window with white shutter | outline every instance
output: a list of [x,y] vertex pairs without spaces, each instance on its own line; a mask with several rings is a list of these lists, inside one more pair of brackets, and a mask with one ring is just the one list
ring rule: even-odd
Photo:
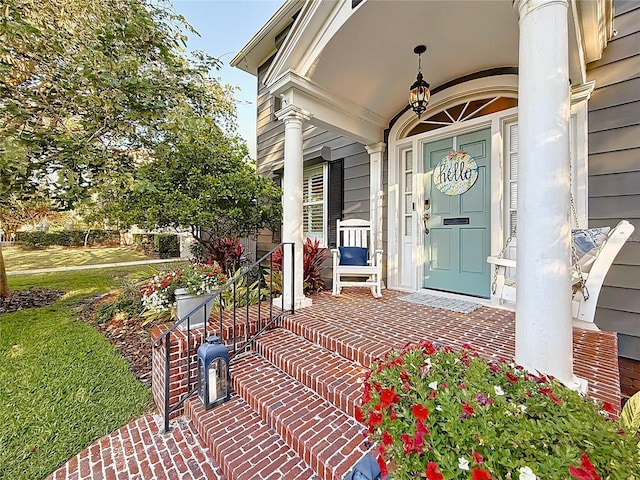
[[326,225],[327,173],[327,163],[310,167],[304,169],[303,174],[303,229],[304,237],[319,241],[321,246],[326,246]]

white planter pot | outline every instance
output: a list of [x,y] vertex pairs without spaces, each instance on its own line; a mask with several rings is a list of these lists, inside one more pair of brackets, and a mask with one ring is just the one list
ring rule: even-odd
[[[212,297],[214,293],[210,293],[199,295],[190,294],[187,289],[179,288],[175,290],[175,294],[177,307],[177,315],[179,319],[182,318],[203,302]],[[204,307],[192,314],[189,322],[184,321],[179,328],[185,330],[187,329],[187,322],[191,329],[204,327],[210,314],[213,303],[211,302]]]

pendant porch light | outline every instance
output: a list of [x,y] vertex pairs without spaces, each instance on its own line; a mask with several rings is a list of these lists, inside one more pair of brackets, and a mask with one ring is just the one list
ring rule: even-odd
[[419,45],[414,48],[414,53],[418,54],[418,71],[416,81],[410,86],[409,103],[413,111],[418,115],[419,119],[426,109],[430,98],[429,84],[425,81],[424,81],[421,69],[421,54],[425,52],[428,48],[424,45]]

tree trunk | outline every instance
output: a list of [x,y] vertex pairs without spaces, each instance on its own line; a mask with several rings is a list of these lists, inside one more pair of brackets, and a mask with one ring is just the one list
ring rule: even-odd
[[2,249],[0,246],[0,298],[4,298],[8,297],[9,293],[5,264]]

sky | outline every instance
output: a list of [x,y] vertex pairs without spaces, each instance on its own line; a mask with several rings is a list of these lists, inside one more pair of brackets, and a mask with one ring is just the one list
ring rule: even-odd
[[221,78],[221,83],[238,86],[241,90],[236,93],[239,134],[247,143],[251,158],[256,159],[256,97],[257,81],[255,77],[237,68],[230,67],[229,63],[240,49],[250,40],[284,2],[284,0],[171,0],[176,12],[184,16],[187,21],[201,36],[190,35],[187,47],[188,51],[201,50],[221,60],[224,65],[215,75]]

